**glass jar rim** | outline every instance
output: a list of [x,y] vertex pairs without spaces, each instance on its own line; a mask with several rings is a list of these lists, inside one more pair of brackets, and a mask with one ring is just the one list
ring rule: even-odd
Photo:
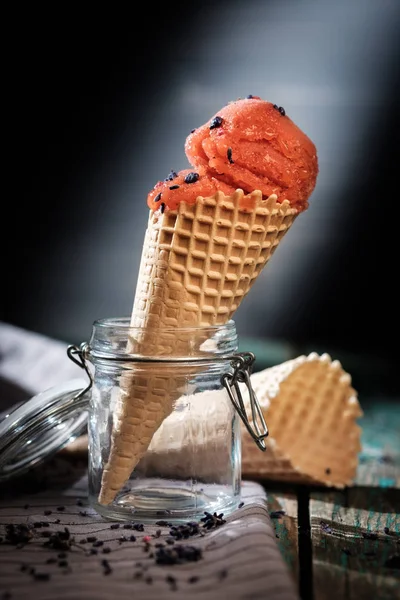
[[[129,317],[107,317],[96,319],[93,323],[93,328],[99,328],[104,330],[111,329],[116,330],[120,329],[122,331],[126,332],[126,330],[133,331],[138,331],[142,330],[142,327],[131,326]],[[224,324],[206,325],[197,325],[181,327],[165,327],[159,328],[159,332],[174,332],[179,331],[183,332],[188,331],[204,331],[217,332],[223,330],[235,333],[236,329],[235,321],[231,319]]]
[[[224,324],[206,326],[196,325],[192,327],[132,327],[128,317],[98,319],[93,322],[92,333],[89,341],[85,343],[83,349],[85,356],[91,360],[104,360],[118,362],[195,362],[229,360],[237,350],[237,335],[235,322],[231,320]],[[145,342],[143,342],[143,333],[145,333]],[[174,347],[177,340],[179,345]],[[163,343],[158,344],[161,338]]]

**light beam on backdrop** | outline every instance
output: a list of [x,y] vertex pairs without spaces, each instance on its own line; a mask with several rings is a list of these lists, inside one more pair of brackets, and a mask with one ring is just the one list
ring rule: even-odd
[[359,2],[337,1],[290,0],[270,2],[250,0],[244,3],[232,1],[201,10],[188,32],[176,32],[182,38],[174,60],[164,66],[168,73],[168,87],[148,89],[149,109],[143,120],[142,136],[130,136],[132,123],[138,118],[134,113],[125,120],[118,145],[110,150],[110,159],[94,173],[85,190],[76,191],[97,207],[67,257],[56,255],[49,278],[55,291],[48,293],[41,323],[45,329],[51,319],[57,336],[77,340],[86,334],[93,318],[130,314],[147,216],[146,196],[157,180],[164,178],[170,171],[189,167],[184,152],[184,141],[191,129],[204,123],[208,117],[229,101],[250,94],[257,95],[285,107],[288,114],[313,141],[319,152],[320,175],[307,212],[299,218],[254,289],[243,309],[238,311],[236,320],[239,332],[258,336],[261,322],[263,335],[290,335],[292,321],[300,318],[318,285],[318,276],[327,266],[330,256],[341,242],[338,233],[344,227],[351,197],[345,196],[352,178],[362,172],[365,148],[372,140],[385,99],[384,90],[394,64],[400,3],[396,1],[363,0]]

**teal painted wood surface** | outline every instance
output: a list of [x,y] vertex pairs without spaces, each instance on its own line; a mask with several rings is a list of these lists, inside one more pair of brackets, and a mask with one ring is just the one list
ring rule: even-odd
[[[268,507],[274,527],[277,544],[294,581],[298,580],[298,526],[298,507],[296,494],[292,492],[284,492],[281,490],[267,490]],[[280,517],[280,510],[284,513]]]
[[357,475],[354,485],[342,491],[328,490],[310,491],[310,523],[311,527],[314,593],[314,600],[327,600],[341,598],[348,600],[393,600],[400,597],[400,405],[397,401],[379,400],[362,402],[364,416],[360,423],[362,427],[362,448]]
[[386,490],[378,494],[365,488],[353,488],[345,492],[312,492],[310,502],[310,519],[313,550],[313,567],[315,599],[341,598],[355,600],[363,599],[380,600],[398,598],[395,594],[400,590],[399,563],[400,517],[395,511],[399,507],[400,495],[399,490]]
[[400,398],[391,401],[383,399],[360,399],[365,416],[359,421],[362,428],[362,450],[359,456],[359,464],[355,484],[364,486],[383,488],[400,488]]

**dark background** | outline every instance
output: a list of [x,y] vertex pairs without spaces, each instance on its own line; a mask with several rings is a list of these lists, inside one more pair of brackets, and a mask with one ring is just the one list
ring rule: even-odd
[[60,10],[56,13],[23,11],[8,22],[11,38],[3,81],[9,106],[2,117],[12,133],[6,149],[9,165],[4,176],[11,185],[3,200],[3,238],[12,238],[5,244],[1,320],[74,344],[87,339],[94,319],[130,314],[147,216],[146,193],[172,169],[188,168],[183,142],[192,128],[202,124],[229,101],[252,93],[285,107],[287,114],[308,134],[318,148],[320,175],[307,212],[301,215],[235,316],[239,335],[247,343],[279,345],[296,353],[313,350],[329,352],[356,374],[356,385],[371,385],[379,392],[398,390],[395,378],[399,297],[396,291],[397,224],[395,210],[398,199],[395,187],[399,158],[394,151],[398,133],[400,1],[396,0],[324,1],[301,0],[220,2],[141,4],[139,13],[96,10],[87,15]]

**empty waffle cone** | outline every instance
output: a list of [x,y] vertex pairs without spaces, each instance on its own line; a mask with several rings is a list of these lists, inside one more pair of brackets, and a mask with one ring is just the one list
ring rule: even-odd
[[[267,451],[261,452],[244,426],[242,426],[242,474],[244,478],[280,480],[297,483],[323,484],[340,488],[350,484],[354,478],[358,462],[361,429],[356,421],[362,414],[355,390],[351,387],[351,377],[343,369],[338,361],[332,361],[328,355],[312,353],[308,356],[302,356],[251,375],[251,381],[269,428],[270,436],[266,439]],[[185,397],[185,403],[190,405],[190,410],[181,414],[172,413],[153,437],[149,450],[138,468],[150,476],[160,473],[167,477],[188,478],[195,477],[199,480],[224,482],[224,474],[228,472],[230,461],[230,448],[226,448],[226,410],[223,405],[227,400],[227,393],[223,390],[215,392],[207,392]],[[247,392],[244,385],[242,391],[247,414],[251,415]]]
[[267,439],[267,452],[261,453],[248,433],[243,427],[242,442],[242,471],[244,476],[286,481],[324,484],[339,488],[350,484],[355,477],[361,445],[360,439],[361,429],[356,420],[363,415],[355,390],[351,387],[351,376],[344,371],[339,361],[332,361],[329,355],[312,354],[294,359],[252,375],[252,383],[271,433]]
[[[343,370],[338,361],[332,361],[327,354],[319,355],[313,353],[308,356],[303,356],[251,375],[251,381],[270,429],[266,452],[260,452],[246,429],[242,426],[242,470],[244,478],[260,478],[302,483],[324,484],[339,488],[349,484],[354,478],[358,462],[361,430],[356,421],[363,414],[355,391],[351,386],[351,376]],[[210,437],[203,425],[208,413],[212,414],[213,432],[223,432],[226,413],[223,403],[226,399],[225,391],[217,392],[204,392],[192,397],[190,413],[171,414],[157,431],[144,458],[138,465],[138,469],[150,476],[162,472],[164,476],[181,478],[194,477],[206,481],[215,478],[217,473],[223,482],[224,470],[229,469],[230,449],[224,446],[225,437],[222,433],[220,440],[214,438],[211,453],[209,443]],[[79,448],[87,452],[87,437],[79,438]],[[297,449],[285,444],[286,431],[291,432],[287,436],[292,442],[296,439]],[[187,453],[188,444],[193,444],[193,438],[197,444],[194,452]],[[69,446],[75,451],[75,443]]]
[[[177,210],[151,212],[145,237],[131,321],[132,328],[139,328],[128,343],[128,353],[154,357],[188,355],[193,340],[178,332],[180,328],[222,325],[230,320],[298,214],[286,200],[280,204],[274,194],[264,201],[260,192],[256,191],[245,197],[242,190],[237,190],[231,197],[219,192],[208,198],[199,197],[194,205],[180,204]],[[140,372],[127,371],[122,375],[120,383],[121,392],[115,410],[109,456],[103,472],[99,501],[103,505],[112,502],[148,448],[154,434],[172,410],[173,402],[179,397],[188,374],[176,376],[167,364],[160,371],[158,363],[156,375],[152,366],[141,366]]]

